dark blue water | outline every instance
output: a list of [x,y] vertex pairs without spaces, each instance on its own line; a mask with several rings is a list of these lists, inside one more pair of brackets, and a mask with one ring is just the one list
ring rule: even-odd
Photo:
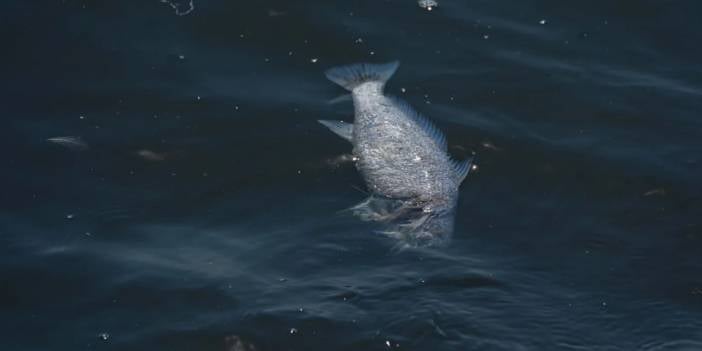
[[[175,8],[158,0],[92,1],[5,1],[1,15],[2,63],[2,158],[0,216],[0,350],[702,350],[702,47],[701,5],[694,1],[631,0],[625,1],[440,1],[439,8],[426,12],[414,0],[292,1],[233,1],[211,0],[174,1]],[[459,160],[475,152],[480,168],[462,185],[453,240],[446,248],[397,250],[393,239],[375,233],[376,228],[342,211],[364,199],[364,184],[352,165],[335,163],[337,157],[350,151],[349,145],[317,123],[318,119],[351,119],[351,103],[326,104],[343,92],[322,75],[326,67],[362,61],[382,62],[396,59],[403,62],[386,91],[404,97],[447,133],[450,153]],[[62,145],[47,138],[74,136],[86,145]]]

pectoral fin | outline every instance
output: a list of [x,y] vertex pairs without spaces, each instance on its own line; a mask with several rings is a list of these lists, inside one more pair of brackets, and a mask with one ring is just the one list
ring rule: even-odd
[[474,157],[471,157],[467,159],[462,161],[453,161],[454,170],[455,170],[457,178],[459,179],[459,185],[464,180],[472,168]]
[[319,124],[320,123],[336,134],[350,142],[352,141],[353,131],[353,124],[341,121],[333,120],[318,120]]
[[424,130],[427,136],[432,139],[441,150],[446,151],[447,149],[447,142],[444,133],[438,128],[428,119],[416,111],[406,102],[397,98],[392,98],[395,102],[395,106],[401,110],[405,116],[407,116],[414,120],[417,126]]
[[345,102],[352,102],[352,95],[350,94],[342,94],[326,102],[331,105],[340,103]]

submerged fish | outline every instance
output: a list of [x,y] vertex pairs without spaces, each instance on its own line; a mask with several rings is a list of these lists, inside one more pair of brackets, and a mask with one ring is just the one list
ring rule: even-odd
[[353,125],[342,121],[322,120],[318,121],[338,135],[352,143],[356,166],[372,194],[370,198],[351,209],[363,219],[386,222],[392,225],[387,233],[402,239],[411,246],[440,244],[447,242],[453,232],[454,212],[457,203],[459,186],[471,169],[472,159],[453,161],[447,153],[447,143],[444,134],[427,119],[415,111],[405,102],[383,94],[384,85],[398,67],[398,61],[385,64],[359,64],[329,69],[326,73],[327,78],[352,92],[355,113]]

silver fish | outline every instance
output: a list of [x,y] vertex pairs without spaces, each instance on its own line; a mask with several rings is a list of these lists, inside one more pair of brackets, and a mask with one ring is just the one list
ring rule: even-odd
[[327,78],[350,91],[352,95],[355,113],[353,124],[341,121],[323,120],[318,121],[338,135],[352,143],[356,166],[371,192],[372,197],[351,209],[363,219],[389,223],[391,228],[385,232],[401,239],[410,246],[423,246],[447,243],[453,231],[454,215],[458,197],[458,188],[471,169],[472,158],[462,161],[454,161],[447,153],[447,143],[444,134],[430,121],[414,110],[405,102],[383,94],[384,85],[399,67],[399,61],[383,64],[359,64],[332,68],[326,71]]

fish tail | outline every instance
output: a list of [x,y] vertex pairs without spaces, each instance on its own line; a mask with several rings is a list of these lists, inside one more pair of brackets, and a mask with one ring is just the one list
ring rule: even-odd
[[364,83],[371,82],[377,82],[384,85],[396,71],[399,65],[399,61],[392,61],[392,62],[381,64],[373,64],[365,63],[334,67],[326,71],[325,74],[328,79],[350,91]]

